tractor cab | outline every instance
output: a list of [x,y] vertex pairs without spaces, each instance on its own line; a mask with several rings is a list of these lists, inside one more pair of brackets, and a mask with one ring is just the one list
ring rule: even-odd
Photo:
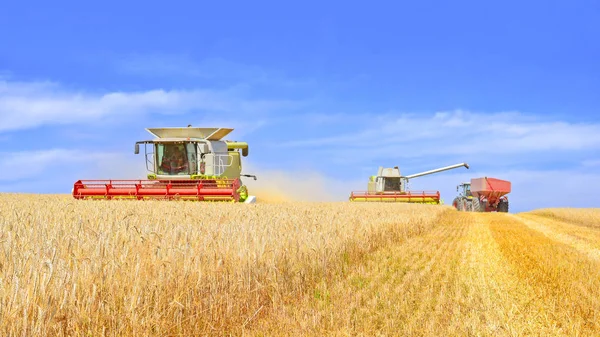
[[470,182],[466,182],[457,186],[457,191],[459,192],[459,196],[463,197],[470,198],[472,197],[471,188],[471,184]]

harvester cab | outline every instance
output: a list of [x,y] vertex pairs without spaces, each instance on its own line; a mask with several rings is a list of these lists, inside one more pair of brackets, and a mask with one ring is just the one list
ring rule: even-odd
[[148,179],[169,180],[203,179],[208,177],[233,179],[240,178],[242,167],[240,155],[244,157],[248,155],[248,143],[242,142],[225,141],[221,139],[229,134],[234,129],[222,128],[189,128],[150,128],[146,130],[154,135],[156,139],[136,142],[135,153],[139,154],[139,146],[143,144],[145,149],[146,167],[149,172]]
[[241,156],[248,156],[248,143],[223,140],[233,129],[229,128],[197,128],[189,126],[185,128],[147,128],[148,132],[155,136],[154,140],[136,141],[134,153],[140,154],[140,145],[144,146],[147,175],[147,180],[78,181],[74,186],[73,195],[76,199],[91,198],[111,199],[115,198],[162,199],[186,199],[206,201],[214,201],[255,202],[256,198],[248,195],[247,187],[241,182],[241,177],[250,177],[256,180],[256,176],[241,174],[242,168]]
[[398,202],[421,203],[440,204],[440,191],[409,191],[407,187],[410,179],[462,167],[469,168],[468,164],[462,163],[406,176],[402,176],[398,167],[390,168],[379,167],[377,176],[371,176],[367,186],[367,191],[352,191],[349,198],[350,201],[385,201]]
[[368,184],[368,191],[387,192],[400,191],[404,189],[404,185],[401,180],[402,178],[399,168],[397,166],[393,168],[387,168],[379,167],[378,173],[376,176],[372,176]]

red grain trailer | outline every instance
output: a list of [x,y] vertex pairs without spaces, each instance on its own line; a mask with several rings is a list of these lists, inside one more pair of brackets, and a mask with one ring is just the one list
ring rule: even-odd
[[470,183],[463,183],[456,188],[461,193],[453,200],[453,205],[457,210],[462,211],[487,212],[508,212],[509,206],[508,199],[506,195],[511,192],[511,182],[509,181],[488,177],[470,179]]

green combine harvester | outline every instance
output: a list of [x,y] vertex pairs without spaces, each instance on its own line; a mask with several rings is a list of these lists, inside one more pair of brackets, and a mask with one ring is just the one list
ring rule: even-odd
[[154,199],[177,200],[222,201],[252,203],[256,202],[256,197],[248,194],[248,190],[242,181],[241,177],[249,177],[255,180],[257,176],[242,174],[242,158],[248,155],[248,143],[222,139],[234,130],[230,128],[197,128],[189,126],[184,128],[150,128],[146,130],[156,137],[152,140],[138,141],[135,145],[135,154],[140,154],[140,145],[144,145],[145,153],[146,167],[149,172],[145,180],[79,180],[75,182],[72,194],[75,199],[135,199],[139,200]]

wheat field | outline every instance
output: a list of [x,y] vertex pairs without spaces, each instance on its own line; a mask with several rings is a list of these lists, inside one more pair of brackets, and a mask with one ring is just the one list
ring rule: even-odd
[[600,209],[551,209],[519,214],[460,213],[447,206],[364,203],[307,203],[277,202],[262,204],[234,204],[148,201],[77,201],[65,195],[0,194],[0,336],[200,336],[204,335],[285,336],[447,336],[467,335],[490,336],[600,336]]
[[150,201],[77,201],[68,196],[0,194],[0,330],[4,336],[40,335],[145,336],[176,336],[241,334],[312,292],[316,284],[343,274],[348,267],[368,253],[428,231],[447,210],[433,206],[377,205],[355,205],[348,203],[310,203],[236,204]]

